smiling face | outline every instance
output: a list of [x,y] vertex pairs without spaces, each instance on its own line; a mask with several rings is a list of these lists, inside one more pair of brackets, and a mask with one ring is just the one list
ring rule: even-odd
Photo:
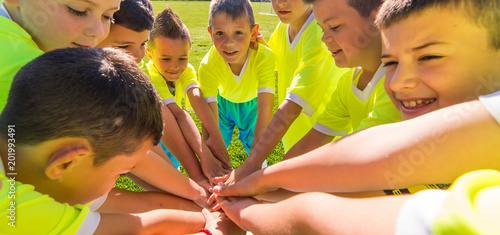
[[242,68],[247,58],[251,39],[256,37],[257,33],[257,25],[252,30],[246,16],[241,16],[235,19],[233,19],[225,13],[221,13],[212,18],[212,24],[209,29],[214,45],[218,52],[230,66],[233,71],[237,70]]
[[367,18],[361,17],[355,9],[347,5],[346,0],[316,0],[313,5],[313,11],[319,25],[324,31],[322,39],[332,54],[338,67],[355,67],[360,66],[364,67],[373,64],[376,70],[380,63],[381,44],[380,34],[374,24],[374,13]]
[[386,29],[382,29],[382,39],[383,43],[382,62],[386,68],[385,89],[404,119],[409,119],[448,106],[476,98],[480,95],[491,93],[500,89],[500,70],[498,66],[500,59],[500,50],[496,50],[489,44],[487,31],[471,22],[460,10],[427,9],[420,13],[413,14],[408,18],[394,23]]
[[24,28],[32,37],[40,49],[46,52],[51,50],[68,47],[94,47],[107,36],[114,11],[119,10],[120,0],[19,0],[18,10],[12,13],[13,20]]
[[130,29],[118,24],[113,24],[108,35],[102,42],[98,44],[98,47],[110,47],[119,48],[124,50],[135,58],[136,63],[140,63],[145,54],[145,45],[149,38],[149,30],[145,30],[141,32],[138,32]]
[[181,75],[187,67],[189,59],[189,54],[191,50],[189,39],[173,39],[159,36],[154,38],[153,47],[146,50],[148,57],[152,60],[155,67],[164,78],[167,81],[173,82],[179,79]]

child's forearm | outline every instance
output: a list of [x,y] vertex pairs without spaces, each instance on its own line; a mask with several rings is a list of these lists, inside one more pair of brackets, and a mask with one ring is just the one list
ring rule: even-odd
[[197,232],[199,229],[204,227],[205,220],[201,212],[192,212],[177,210],[160,209],[139,214],[101,214],[100,222],[94,234],[146,234],[161,234],[165,233],[172,234],[187,234]]
[[262,136],[267,128],[271,120],[273,115],[272,110],[274,102],[274,94],[270,93],[261,93],[258,95],[257,104],[257,108],[258,114],[254,132],[254,138],[253,136],[252,146],[255,145]]
[[313,128],[301,139],[287,152],[283,158],[283,160],[285,160],[293,158],[301,155],[318,148],[326,144],[331,142],[334,138],[334,136],[330,136],[322,133]]
[[286,99],[280,106],[272,118],[268,126],[262,135],[259,140],[252,148],[251,152],[248,157],[244,164],[248,164],[254,167],[259,167],[279,142],[295,119],[298,117],[302,109],[300,106],[293,102]]
[[[194,110],[198,117],[205,127],[209,133],[210,137],[214,137],[221,140],[223,142],[222,136],[219,129],[218,124],[218,114],[217,105],[211,106],[207,103],[201,93],[200,88],[191,88],[187,93],[189,99]],[[216,102],[213,103],[217,104]]]
[[136,166],[131,172],[131,173],[152,185],[160,189],[183,198],[196,201],[207,196],[205,190],[192,180],[181,173],[173,166],[169,164],[157,155],[151,152],[149,152],[145,157],[138,162]]

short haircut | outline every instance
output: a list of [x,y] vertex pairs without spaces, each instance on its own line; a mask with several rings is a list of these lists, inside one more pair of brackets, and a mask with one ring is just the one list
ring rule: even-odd
[[[383,2],[383,0],[345,0],[349,6],[355,9],[361,17],[366,18],[368,18],[372,12],[378,9]],[[303,0],[305,3],[310,4],[314,4],[315,0]]]
[[177,13],[173,12],[172,8],[169,6],[156,16],[153,28],[151,31],[149,36],[148,47],[154,48],[155,44],[155,39],[158,37],[163,37],[173,39],[184,39],[188,40],[191,45],[191,40],[189,31],[185,24],[182,21]]
[[463,12],[464,16],[469,18],[475,24],[486,29],[489,35],[490,44],[496,49],[500,49],[500,0],[387,0],[381,8],[377,16],[376,24],[380,29],[389,28],[391,24],[398,22],[409,17],[410,15],[419,13],[430,8],[449,8]]
[[120,5],[120,9],[113,15],[114,20],[114,24],[120,25],[134,31],[138,32],[142,32],[145,30],[151,30],[153,26],[154,18],[154,12],[152,4],[150,0],[123,0]]
[[220,14],[225,13],[233,20],[235,20],[240,17],[246,16],[251,30],[255,25],[255,20],[253,12],[253,8],[251,2],[248,0],[212,0],[210,4],[209,11],[209,27],[212,28],[212,23],[214,17]]
[[7,125],[15,125],[16,137],[16,144],[30,146],[40,144],[46,141],[69,137],[85,138],[89,141],[95,154],[94,165],[98,165],[105,162],[111,158],[121,154],[129,155],[133,153],[147,140],[152,140],[153,144],[157,144],[162,136],[163,124],[161,109],[161,100],[146,76],[135,63],[132,57],[118,49],[108,48],[93,48],[89,49],[75,48],[69,48],[49,51],[22,67],[14,78],[5,108],[0,116],[0,135],[7,136]]

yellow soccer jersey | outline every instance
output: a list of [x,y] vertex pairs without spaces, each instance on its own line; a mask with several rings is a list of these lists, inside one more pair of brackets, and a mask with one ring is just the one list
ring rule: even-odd
[[188,63],[188,66],[177,81],[174,82],[175,86],[171,88],[167,83],[163,77],[158,71],[154,65],[153,61],[150,60],[142,66],[143,71],[147,74],[158,93],[162,99],[165,105],[175,102],[180,107],[182,107],[182,99],[185,99],[186,108],[189,109],[191,108],[189,101],[186,97],[186,92],[190,89],[194,87],[199,87],[198,82],[196,76],[196,72],[192,65]]
[[[344,136],[352,132],[353,129],[357,129],[363,120],[368,119],[373,119],[369,116],[373,111],[377,101],[381,101],[385,104],[376,108],[385,110],[384,115],[392,118],[387,122],[395,122],[401,120],[401,116],[390,100],[386,101],[388,97],[384,87],[385,69],[381,65],[367,86],[362,90],[357,89],[357,83],[362,73],[362,68],[358,67],[351,70],[342,76],[338,83],[337,88],[334,92],[330,101],[325,110],[318,118],[314,128],[324,134],[332,136]],[[376,121],[369,121],[370,124],[375,125]],[[376,124],[384,124],[382,121]],[[369,126],[365,124],[365,129]]]
[[258,93],[265,92],[274,94],[275,84],[275,70],[274,72],[275,61],[274,54],[269,48],[260,43],[258,50],[249,49],[249,55],[239,75],[234,75],[226,62],[213,45],[200,64],[198,73],[199,75],[200,88],[205,98],[209,103],[217,100],[217,94],[229,101],[235,103],[240,103],[247,102],[257,97]]
[[276,68],[278,72],[278,96],[280,104],[286,99],[290,100],[302,107],[303,111],[290,127],[282,140],[286,151],[289,149],[311,129],[316,121],[317,116],[324,110],[339,79],[342,74],[349,70],[337,68],[331,54],[321,40],[322,36],[322,30],[317,23],[312,13],[293,41],[289,43],[288,29],[288,25],[280,22],[271,36],[268,43],[270,47],[276,55]]
[[[93,234],[99,224],[100,216],[97,212],[92,212],[88,207],[80,205],[71,206],[66,203],[60,203],[48,196],[35,191],[33,185],[23,184],[15,180],[16,175],[9,175],[7,178],[2,171],[0,177],[2,184],[0,188],[0,234],[18,235],[33,234]],[[0,168],[4,169],[0,163]]]
[[38,47],[29,34],[20,26],[13,21],[3,16],[0,16],[0,72],[0,112],[3,110],[6,104],[9,90],[15,74],[26,64],[43,53]]

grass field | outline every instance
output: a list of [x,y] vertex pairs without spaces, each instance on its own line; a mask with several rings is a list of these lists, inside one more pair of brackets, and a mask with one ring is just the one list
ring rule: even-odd
[[[208,17],[209,1],[153,1],[153,5],[156,14],[170,5],[175,12],[179,14],[184,23],[190,31],[192,42],[192,51],[189,60],[192,65],[197,69],[204,56],[212,45],[210,36],[207,30],[208,22]],[[274,30],[279,20],[277,16],[258,14],[259,2],[253,2],[255,19],[260,26],[259,30],[267,41]],[[243,162],[247,155],[241,143],[237,138],[237,131],[235,131],[232,144],[228,148],[233,167],[237,167]],[[120,188],[137,191],[142,190],[126,177],[120,177],[115,185]],[[273,164],[281,160],[283,155],[283,149],[280,143],[268,157],[268,164]],[[202,125],[194,113],[190,113],[197,124],[199,129]],[[271,9],[270,3],[262,3],[261,9]],[[277,100],[275,103],[275,110],[277,107]]]

